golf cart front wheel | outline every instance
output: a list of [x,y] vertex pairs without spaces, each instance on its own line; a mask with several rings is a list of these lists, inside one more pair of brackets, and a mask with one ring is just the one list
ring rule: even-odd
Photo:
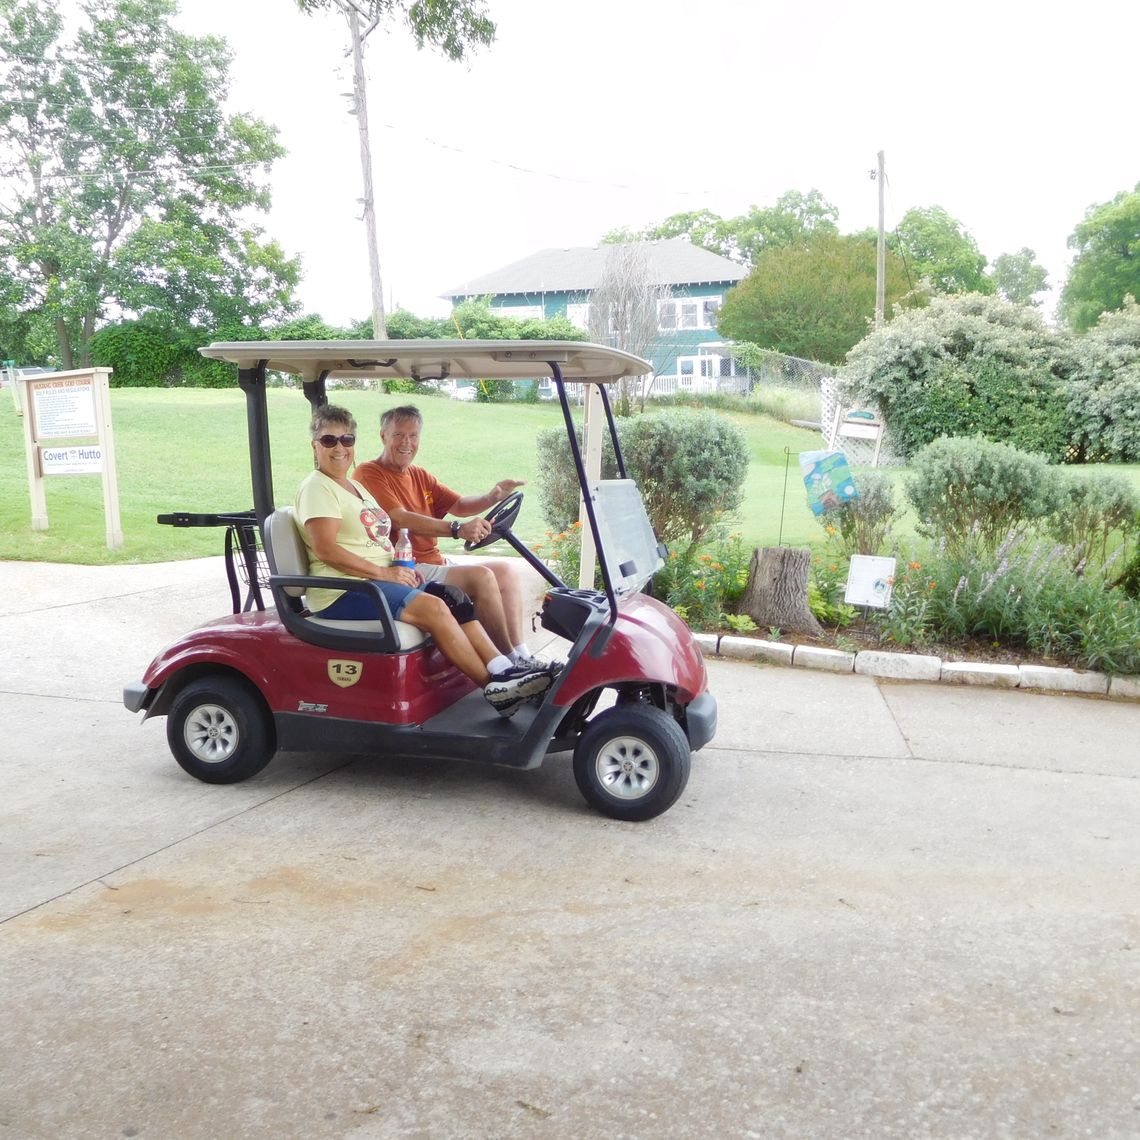
[[686,787],[690,770],[690,750],[684,733],[674,719],[656,707],[638,705],[618,705],[602,713],[591,721],[575,749],[573,764],[576,782],[586,801],[607,815],[624,821],[643,821],[656,817],[673,805]]
[[224,784],[240,782],[260,772],[269,762],[276,750],[272,722],[261,696],[246,682],[232,677],[202,678],[189,684],[174,699],[167,720],[168,743],[177,762],[187,773],[206,783]]

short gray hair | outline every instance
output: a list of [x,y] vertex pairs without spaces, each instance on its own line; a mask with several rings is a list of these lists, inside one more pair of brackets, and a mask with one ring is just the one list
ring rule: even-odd
[[422,429],[423,423],[423,416],[417,407],[410,405],[405,405],[386,410],[382,415],[380,421],[380,429],[382,434],[391,423],[407,419],[415,420]]
[[348,410],[342,407],[326,404],[316,409],[312,416],[310,426],[311,439],[317,440],[331,424],[343,424],[347,426],[349,434],[357,434],[357,422]]

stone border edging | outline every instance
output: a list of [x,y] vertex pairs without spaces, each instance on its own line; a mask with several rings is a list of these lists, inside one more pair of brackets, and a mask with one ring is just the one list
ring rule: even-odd
[[[831,672],[861,674],[891,679],[973,685],[999,688],[1098,695],[1121,700],[1140,701],[1140,676],[1110,677],[1103,673],[1037,665],[1012,665],[969,662],[947,662],[933,656],[872,650],[850,652],[815,646],[789,644],[730,635],[720,637],[719,656],[791,667],[810,668]],[[696,633],[695,638],[706,656],[718,655],[716,634]]]

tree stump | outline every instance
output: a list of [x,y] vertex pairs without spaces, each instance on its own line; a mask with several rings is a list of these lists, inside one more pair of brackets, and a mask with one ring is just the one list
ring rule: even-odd
[[811,551],[807,548],[766,547],[755,549],[752,556],[747,582],[741,601],[741,610],[751,616],[761,628],[777,627],[782,631],[820,636],[823,631],[808,605],[808,585],[811,563]]

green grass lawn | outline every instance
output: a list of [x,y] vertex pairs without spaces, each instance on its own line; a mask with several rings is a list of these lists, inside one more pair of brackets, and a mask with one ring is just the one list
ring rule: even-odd
[[[5,392],[0,407],[0,559],[80,563],[151,562],[220,554],[222,530],[178,529],[156,524],[156,515],[175,511],[222,512],[251,508],[244,394],[235,389],[114,389],[111,398],[124,546],[114,552],[107,549],[99,475],[57,476],[46,480],[48,531],[32,531],[22,426]],[[535,436],[541,429],[562,425],[560,409],[554,404],[482,404],[416,396],[426,420],[419,461],[446,483],[463,493],[487,489],[500,478],[525,479],[532,493],[516,526],[527,542],[540,540],[547,529],[538,507]],[[729,414],[747,435],[751,456],[743,504],[733,524],[748,546],[819,543],[824,535],[808,509],[798,466],[798,451],[821,448],[819,436],[761,415]],[[312,455],[307,436],[308,406],[299,390],[270,389],[268,395],[272,432],[275,497],[279,504],[291,503],[297,484],[312,467]],[[331,398],[354,413],[359,423],[358,459],[372,458],[379,451],[378,424],[381,411],[411,399],[377,392],[338,391]],[[1113,467],[1140,484],[1140,468]]]

